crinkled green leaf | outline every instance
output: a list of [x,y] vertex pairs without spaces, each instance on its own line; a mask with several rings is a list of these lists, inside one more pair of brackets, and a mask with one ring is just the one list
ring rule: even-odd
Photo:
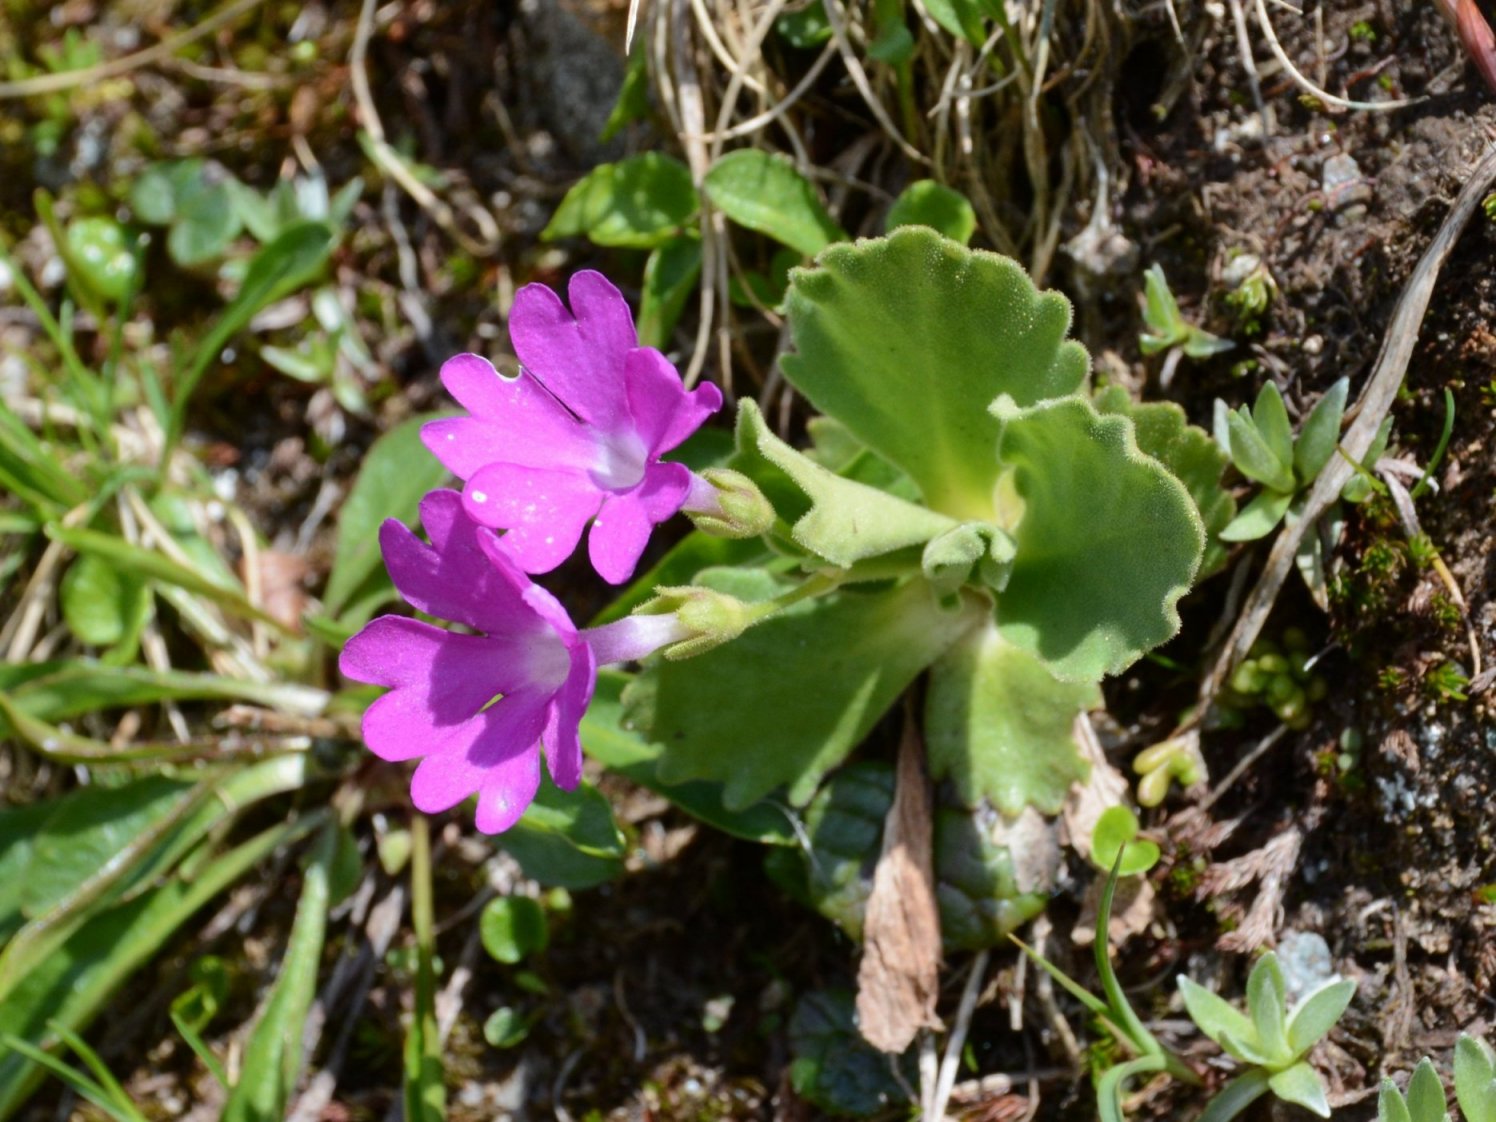
[[733,222],[766,235],[808,257],[813,256],[832,243],[845,240],[847,236],[826,211],[814,186],[784,157],[748,147],[722,156],[705,175],[702,187],[712,202]]
[[1356,991],[1356,982],[1346,979],[1325,982],[1308,994],[1296,1005],[1288,1020],[1288,1040],[1290,1051],[1295,1055],[1304,1055],[1337,1023]]
[[1230,462],[1229,452],[1204,430],[1189,423],[1183,409],[1173,402],[1134,402],[1123,387],[1112,386],[1096,394],[1095,403],[1100,413],[1126,415],[1133,421],[1137,443],[1142,452],[1158,460],[1184,484],[1197,508],[1207,535],[1207,543],[1199,575],[1200,579],[1222,568],[1228,553],[1216,539],[1236,514],[1236,502],[1230,491],[1221,484],[1222,477]]
[[1006,814],[1016,815],[1028,804],[1048,813],[1058,813],[1071,785],[1088,773],[1073,741],[1072,728],[1078,712],[1101,701],[1095,683],[1058,681],[1041,659],[1004,639],[996,627],[986,624],[965,634],[933,667],[926,701],[925,730],[930,770],[936,778],[950,777],[964,804],[976,805],[985,798]]
[[624,700],[641,731],[663,745],[659,774],[666,784],[699,779],[724,783],[723,802],[728,810],[739,811],[786,784],[793,804],[805,805],[825,772],[841,761],[916,677],[974,622],[972,612],[941,610],[924,581],[912,580],[901,585],[869,592],[844,591],[799,603],[754,626],[733,642],[686,661],[653,663],[635,682]]
[[[805,812],[802,829],[809,848],[775,849],[765,861],[771,878],[786,891],[836,923],[850,938],[860,941],[884,825],[894,794],[894,774],[889,763],[862,760],[838,769],[822,787]],[[942,942],[947,951],[991,948],[1002,944],[1007,935],[1044,909],[1048,898],[1045,892],[1020,888],[1011,849],[994,841],[995,812],[986,806],[973,810],[942,806],[935,809],[933,825],[933,858]]]
[[698,200],[688,167],[663,153],[650,152],[615,163],[597,166],[568,191],[541,235],[543,241],[583,234],[596,245],[633,248],[654,248],[680,235],[698,210]]
[[1454,1078],[1456,1097],[1465,1122],[1496,1122],[1496,1053],[1482,1040],[1463,1033],[1457,1043],[1454,1055]]
[[740,402],[737,428],[741,470],[755,477],[755,455],[778,467],[810,501],[809,510],[793,524],[793,537],[800,545],[837,565],[848,567],[858,561],[924,543],[957,525],[954,519],[837,475],[781,441],[769,430],[752,399]]
[[1024,405],[1076,392],[1087,374],[1087,357],[1081,345],[1064,339],[1072,317],[1068,300],[1054,292],[1040,294],[1018,263],[991,253],[969,250],[923,227],[905,227],[885,237],[827,249],[814,268],[793,271],[786,306],[796,351],[781,360],[785,376],[822,412],[839,421],[873,451],[910,474],[930,508],[960,520],[993,521],[992,491],[999,472],[994,453],[1000,425],[986,410],[1001,393]]
[[947,951],[989,949],[1003,945],[1008,935],[1044,910],[1049,896],[1035,886],[1020,886],[1016,860],[1010,846],[995,842],[992,822],[997,816],[990,808],[962,809],[940,806],[934,816],[934,860],[942,942]]
[[821,913],[855,941],[861,942],[866,903],[871,891],[874,866],[879,855],[885,819],[894,798],[894,769],[884,762],[858,761],[837,770],[820,789],[803,814],[802,827],[808,849],[777,849],[769,854],[765,864],[772,879],[794,897]]
[[940,234],[964,245],[969,242],[977,226],[976,216],[971,204],[961,193],[933,180],[925,179],[910,184],[898,197],[891,206],[885,220],[885,229],[889,231],[902,226],[927,226]]
[[1271,1075],[1268,1081],[1269,1088],[1281,1100],[1301,1106],[1322,1118],[1330,1117],[1330,1110],[1323,1081],[1308,1063],[1300,1062]]
[[414,521],[424,494],[450,480],[450,474],[425,448],[420,439],[420,428],[440,414],[411,417],[379,437],[365,454],[358,475],[340,511],[333,564],[324,596],[325,611],[333,617],[342,613],[372,576],[392,599],[393,587],[384,576],[377,532],[384,519],[393,518],[406,523]]
[[618,670],[604,669],[599,672],[596,689],[580,728],[586,755],[644,787],[663,795],[682,810],[730,835],[763,844],[792,847],[799,842],[789,811],[767,802],[754,804],[737,811],[729,811],[723,804],[723,785],[700,781],[672,785],[662,782],[657,772],[662,747],[650,742],[625,723],[621,694],[632,677]]
[[1288,510],[1294,498],[1293,494],[1266,489],[1254,497],[1218,535],[1221,541],[1240,542],[1258,540],[1273,531]]
[[864,1117],[906,1104],[908,1100],[904,1089],[915,1076],[910,1063],[899,1063],[901,1078],[897,1078],[889,1057],[865,1042],[856,1026],[852,994],[842,991],[814,991],[800,998],[789,1024],[790,1047],[794,1057],[788,1075],[797,1095],[832,1115]]
[[1131,422],[1120,416],[1099,416],[1086,400],[1076,397],[1020,409],[1001,401],[995,412],[1003,415],[998,460],[1009,471],[1024,508],[1016,526],[1008,526],[1017,547],[1008,586],[1000,598],[996,622],[1007,640],[1043,658],[1061,679],[1094,681],[1121,670],[1178,630],[1177,600],[1187,590],[1202,557],[1204,534],[1197,509],[1182,483],[1137,447]]
[[984,584],[1000,593],[1006,584],[1016,546],[1010,535],[995,526],[978,522],[960,523],[930,540],[921,553],[920,564],[926,578],[940,595],[948,594],[967,581]]
[[1342,376],[1318,401],[1304,422],[1294,446],[1294,470],[1300,484],[1306,486],[1312,482],[1334,454],[1338,441],[1348,393],[1349,379]]

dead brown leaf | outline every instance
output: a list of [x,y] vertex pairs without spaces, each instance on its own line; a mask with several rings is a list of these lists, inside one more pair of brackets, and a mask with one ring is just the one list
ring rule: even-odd
[[942,1025],[934,1010],[938,994],[941,941],[933,874],[931,800],[928,780],[924,771],[922,747],[912,722],[907,722],[899,753],[895,797],[885,820],[883,843],[865,913],[863,954],[859,968],[856,1009],[862,1036],[879,1051],[896,1054],[904,1052],[921,1028],[939,1029]]

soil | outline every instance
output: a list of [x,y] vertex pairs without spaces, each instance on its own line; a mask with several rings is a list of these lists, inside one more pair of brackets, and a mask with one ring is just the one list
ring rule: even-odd
[[[1496,571],[1488,529],[1496,502],[1496,223],[1477,219],[1440,280],[1394,420],[1393,452],[1422,465],[1439,441],[1448,389],[1455,406],[1437,491],[1419,501],[1422,531],[1441,555],[1467,606],[1463,617],[1434,568],[1411,557],[1405,536],[1386,502],[1351,512],[1323,615],[1296,583],[1283,596],[1266,633],[1307,630],[1332,687],[1306,730],[1287,734],[1212,807],[1207,821],[1174,802],[1144,825],[1166,843],[1159,907],[1120,958],[1125,981],[1141,1006],[1178,1020],[1166,1006],[1175,972],[1241,989],[1250,957],[1218,947],[1256,922],[1265,946],[1316,932],[1328,942],[1332,968],[1360,984],[1353,1010],[1324,1047],[1320,1062],[1349,1118],[1371,1117],[1370,1094],[1386,1071],[1406,1072],[1425,1053],[1443,1068],[1459,1031],[1485,1033],[1496,1019],[1496,725],[1467,643],[1467,620],[1484,664],[1496,662]],[[1263,130],[1253,105],[1225,4],[1183,14],[1192,58],[1178,44],[1161,5],[1136,15],[1110,70],[1114,216],[1125,278],[1091,270],[1076,252],[1059,258],[1051,282],[1077,301],[1077,322],[1100,373],[1172,398],[1207,428],[1215,399],[1247,401],[1265,376],[1277,380],[1295,413],[1347,375],[1354,394],[1367,377],[1398,294],[1470,166],[1496,133],[1496,107],[1431,4],[1311,5],[1317,20],[1280,13],[1284,49],[1331,91],[1420,99],[1394,112],[1332,112],[1301,93],[1257,44],[1263,96],[1275,119]],[[474,951],[471,923],[454,919],[481,885],[490,851],[453,827],[446,834],[437,916],[447,965],[468,967],[447,1061],[454,1122],[508,1115],[612,1119],[801,1119],[817,1115],[788,1088],[786,1025],[795,994],[852,986],[856,949],[824,921],[787,901],[762,874],[762,849],[697,828],[661,800],[618,787],[638,848],[632,876],[574,896],[563,932],[537,969],[537,993]],[[589,140],[604,118],[623,71],[619,4],[391,4],[369,61],[384,78],[374,92],[385,120],[415,137],[415,157],[442,171],[448,196],[486,202],[503,235],[487,257],[455,248],[449,237],[391,187],[368,191],[341,257],[340,279],[368,294],[389,329],[377,346],[388,380],[371,417],[345,417],[305,387],[284,381],[234,381],[197,436],[243,471],[245,499],[267,541],[292,540],[317,507],[327,480],[345,486],[379,430],[439,402],[436,366],[446,354],[504,349],[496,294],[601,261],[583,245],[546,246],[537,238],[567,183],[597,161],[664,142],[642,131],[605,145]],[[59,153],[0,177],[0,208],[11,234],[35,179],[54,184],[128,176],[139,161],[125,140],[131,103],[161,138],[161,150],[219,157],[246,181],[270,183],[292,136],[305,139],[336,185],[364,168],[336,63],[314,68],[315,84],[262,98],[168,72],[139,76],[134,102],[84,106],[80,133]],[[1188,316],[1225,335],[1247,338],[1237,311],[1201,293],[1221,293],[1242,255],[1254,255],[1272,279],[1273,301],[1250,329],[1250,342],[1218,360],[1184,365],[1162,386],[1136,345],[1138,272],[1159,261]],[[1035,1083],[1039,1119],[1095,1115],[1085,1078],[1077,1078],[1032,979],[1026,984],[1025,1029],[1014,1033],[1005,1003],[1018,988],[1014,955],[1002,953],[971,1038],[981,1072],[1059,1071]],[[105,1037],[103,1052],[159,1117],[179,1116],[213,1095],[187,1080],[192,1058],[171,1037],[160,993],[172,993],[190,955],[228,952],[235,936],[181,945],[167,955],[160,979],[141,979],[137,1014]],[[370,989],[336,1097],[319,1115],[332,1119],[388,1118],[397,1101],[402,974],[384,962],[369,967]],[[1147,666],[1111,685],[1124,741],[1143,743],[1188,705],[1190,681]],[[1171,652],[1202,666],[1204,638],[1224,610],[1234,564],[1205,587]],[[1247,714],[1243,729],[1207,733],[1202,746],[1213,777],[1220,777],[1274,727],[1265,710]],[[528,1041],[498,1051],[482,1041],[482,1020],[501,1003],[535,1015]],[[326,59],[346,58],[355,13],[350,5],[308,8]],[[1023,1086],[973,1092],[963,1118],[1010,1120],[1031,1108]],[[252,1011],[275,947],[251,948],[226,1022]],[[53,1087],[23,1117],[49,1120],[77,1107]],[[1056,931],[1070,931],[1087,878],[1049,912]],[[1148,1091],[1134,1108],[1140,1118],[1196,1109]],[[289,900],[260,887],[270,932],[289,925]],[[1064,218],[1061,245],[1082,232],[1091,215],[1079,201]],[[326,530],[312,534],[312,568],[326,569]],[[415,282],[401,276],[399,236],[412,246]],[[1058,1005],[1084,1040],[1078,1006]],[[320,463],[307,454],[317,441],[336,447]],[[951,970],[945,1007],[955,1004],[959,972]],[[369,883],[377,901],[395,881]]]

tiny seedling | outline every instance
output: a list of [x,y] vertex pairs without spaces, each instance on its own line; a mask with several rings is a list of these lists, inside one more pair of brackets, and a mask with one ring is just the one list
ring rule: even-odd
[[1189,1015],[1198,1027],[1233,1058],[1248,1066],[1248,1070],[1225,1087],[1210,1103],[1199,1122],[1226,1122],[1270,1089],[1281,1100],[1299,1105],[1324,1118],[1330,1115],[1324,1082],[1304,1057],[1341,1017],[1355,991],[1355,982],[1344,979],[1327,981],[1305,996],[1292,1010],[1287,1010],[1285,982],[1275,954],[1268,952],[1254,966],[1247,983],[1248,1010],[1245,1014],[1218,996],[1181,974],[1178,985]]
[[1145,356],[1177,350],[1187,357],[1198,359],[1207,358],[1231,349],[1234,344],[1185,321],[1176,299],[1170,289],[1161,266],[1155,264],[1144,273],[1145,288],[1144,321],[1147,330],[1140,338],[1140,347]]

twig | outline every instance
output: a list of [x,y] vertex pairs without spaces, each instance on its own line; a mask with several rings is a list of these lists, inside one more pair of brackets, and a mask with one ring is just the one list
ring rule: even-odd
[[954,1087],[971,1021],[988,963],[990,951],[982,950],[974,958],[947,1041],[927,1122],[942,1122]]

